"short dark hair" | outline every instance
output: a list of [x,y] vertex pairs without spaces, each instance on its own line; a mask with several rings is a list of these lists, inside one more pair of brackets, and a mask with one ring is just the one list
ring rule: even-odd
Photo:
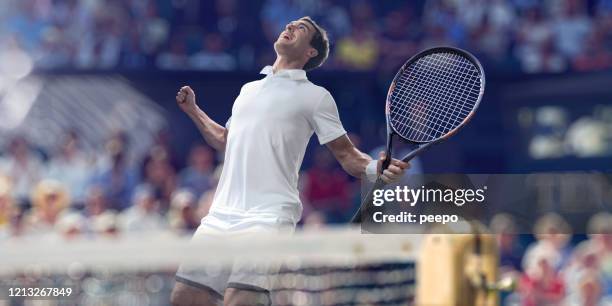
[[304,66],[303,69],[307,71],[311,70],[320,66],[324,63],[328,56],[329,52],[329,40],[326,31],[313,20],[308,16],[306,16],[299,19],[305,21],[312,25],[315,30],[315,32],[310,42],[311,46],[318,51],[317,55],[309,60]]

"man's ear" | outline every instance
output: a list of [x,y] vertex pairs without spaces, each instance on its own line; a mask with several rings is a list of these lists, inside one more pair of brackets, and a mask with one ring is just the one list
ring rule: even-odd
[[307,55],[311,58],[313,58],[317,56],[318,55],[318,51],[314,48],[310,47],[307,53]]

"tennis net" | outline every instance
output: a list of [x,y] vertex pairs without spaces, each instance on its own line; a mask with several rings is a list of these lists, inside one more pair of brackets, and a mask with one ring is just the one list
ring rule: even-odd
[[[420,235],[367,235],[352,227],[312,231],[300,231],[290,235],[247,236],[230,240],[217,240],[201,244],[190,242],[189,237],[181,237],[167,233],[153,233],[127,236],[113,239],[67,240],[12,240],[0,242],[0,305],[25,305],[24,301],[33,300],[39,305],[169,305],[169,297],[175,282],[174,276],[180,264],[198,265],[203,268],[217,268],[230,265],[237,260],[256,258],[257,263],[273,263],[279,267],[273,278],[272,305],[410,305],[414,298],[416,252],[420,242]],[[10,288],[57,288],[55,296],[16,297]],[[64,295],[57,294],[63,287]],[[72,293],[66,297],[68,287]]]

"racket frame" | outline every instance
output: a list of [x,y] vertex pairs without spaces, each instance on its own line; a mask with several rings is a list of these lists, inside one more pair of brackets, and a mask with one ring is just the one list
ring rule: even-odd
[[[420,52],[408,59],[397,72],[389,88],[386,100],[385,111],[387,138],[386,153],[377,179],[370,191],[363,200],[358,211],[351,219],[351,223],[360,223],[362,211],[365,206],[372,202],[373,191],[383,187],[387,184],[381,178],[383,171],[389,167],[392,159],[391,152],[393,144],[393,136],[397,136],[402,142],[418,146],[401,159],[406,163],[428,148],[449,138],[454,135],[471,120],[483,97],[486,83],[486,79],[483,67],[477,59],[472,54],[465,50],[459,48],[447,46],[440,46],[427,49]],[[407,140],[398,133],[392,124],[390,118],[390,108],[391,98],[395,88],[397,81],[403,74],[407,67],[419,59],[433,53],[441,53],[444,52],[458,53],[468,59],[479,70],[481,82],[480,91],[478,98],[469,114],[463,120],[460,124],[450,131],[436,139],[428,142],[422,142]]]

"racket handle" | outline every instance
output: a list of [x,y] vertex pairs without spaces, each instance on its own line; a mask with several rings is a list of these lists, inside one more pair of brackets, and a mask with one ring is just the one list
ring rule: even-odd
[[386,185],[386,183],[379,177],[375,183],[361,203],[359,210],[355,213],[350,222],[354,224],[359,223],[361,223],[362,212],[368,207],[370,206],[373,201],[374,195],[374,191],[378,189],[380,189]]
[[388,168],[391,162],[392,158],[391,159],[391,155],[388,151],[384,159],[381,166],[381,173],[380,173],[381,175],[383,171]]
[[[374,190],[380,189],[387,184],[379,176],[373,187],[367,195],[363,200],[358,211],[354,215],[351,219],[350,223],[361,223],[361,219],[362,213],[366,208],[370,206],[373,201]],[[408,162],[436,142],[431,142],[422,145],[408,154],[403,159],[404,162]],[[392,160],[390,152],[387,152],[385,159],[382,164],[381,172],[388,168]]]

